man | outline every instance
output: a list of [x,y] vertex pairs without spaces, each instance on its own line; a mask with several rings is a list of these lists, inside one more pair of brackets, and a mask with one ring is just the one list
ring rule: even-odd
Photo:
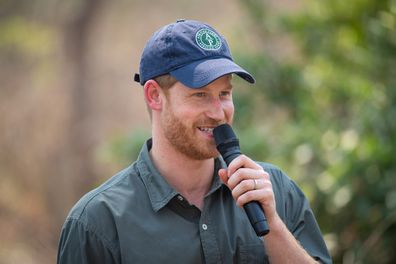
[[[152,138],[143,146],[138,160],[102,185],[84,196],[72,209],[62,229],[58,255],[58,263],[265,263],[331,263],[330,258],[316,221],[305,197],[297,186],[277,168],[269,164],[255,162],[247,156],[242,155],[233,160],[227,169],[216,148],[213,137],[213,128],[224,123],[232,124],[234,109],[232,95],[231,75],[235,74],[254,84],[254,79],[249,73],[234,63],[225,39],[210,26],[196,21],[180,20],[157,31],[146,44],[141,58],[140,73],[134,78],[143,85],[145,98],[152,122]],[[270,230],[269,234],[263,237],[257,237],[244,211],[241,207],[249,201],[257,201],[265,212]]]

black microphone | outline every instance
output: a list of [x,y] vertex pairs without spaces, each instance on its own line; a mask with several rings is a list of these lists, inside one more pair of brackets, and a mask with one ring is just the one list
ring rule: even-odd
[[[228,165],[237,157],[241,154],[239,143],[239,141],[232,129],[230,125],[226,124],[222,124],[213,129],[213,133],[216,144],[217,149],[223,158],[227,165]],[[269,233],[269,229],[267,221],[262,208],[257,201],[251,201],[243,206],[251,224],[255,231],[258,236],[263,236]]]

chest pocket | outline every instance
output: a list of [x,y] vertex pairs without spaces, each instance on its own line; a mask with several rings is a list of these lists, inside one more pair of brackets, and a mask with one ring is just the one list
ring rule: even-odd
[[240,245],[238,249],[237,258],[236,263],[240,264],[249,263],[249,264],[256,263],[261,263],[259,264],[265,263],[269,263],[268,260],[267,256],[264,249],[264,245],[261,243],[256,243],[254,244],[250,244]]

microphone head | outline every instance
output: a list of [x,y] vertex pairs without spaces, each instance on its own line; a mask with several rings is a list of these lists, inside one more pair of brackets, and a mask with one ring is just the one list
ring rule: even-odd
[[239,141],[235,134],[234,133],[230,125],[226,124],[223,124],[219,126],[215,128],[214,127],[213,133],[216,144],[216,147],[218,151],[221,155],[228,166],[232,161],[232,160],[239,156],[241,154],[240,150]]
[[231,139],[237,139],[237,138],[230,125],[226,123],[225,123],[214,128],[213,133],[214,139],[217,145],[227,142]]

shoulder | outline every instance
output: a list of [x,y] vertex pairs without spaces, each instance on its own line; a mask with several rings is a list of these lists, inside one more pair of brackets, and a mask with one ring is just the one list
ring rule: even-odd
[[111,201],[111,197],[115,196],[128,186],[134,172],[132,166],[121,171],[112,177],[96,188],[92,190],[87,193],[74,205],[69,214],[68,218],[79,219],[84,215],[93,211],[97,212],[98,210],[103,209],[107,203]]
[[277,212],[289,230],[311,256],[321,260],[324,263],[331,263],[331,259],[328,253],[319,228],[314,215],[307,199],[303,192],[297,184],[279,168],[273,164],[258,162],[263,168],[263,169],[269,173],[275,197]]
[[131,166],[121,171],[99,186],[86,194],[73,206],[68,215],[62,228],[60,246],[66,252],[70,252],[66,249],[76,247],[77,244],[86,245],[95,248],[95,252],[102,247],[108,249],[112,252],[117,252],[118,246],[117,217],[122,204],[127,197],[124,197],[127,190],[136,185],[134,182],[139,181],[137,175],[137,170],[134,169],[134,165]]
[[142,185],[140,178],[138,176],[138,171],[133,163],[131,166],[121,171],[99,186],[86,194],[74,205],[67,216],[66,223],[71,224],[77,224],[93,232],[101,233],[112,238],[116,232],[115,225],[118,216],[122,214],[126,206],[130,206],[134,196],[139,195],[139,185]]

